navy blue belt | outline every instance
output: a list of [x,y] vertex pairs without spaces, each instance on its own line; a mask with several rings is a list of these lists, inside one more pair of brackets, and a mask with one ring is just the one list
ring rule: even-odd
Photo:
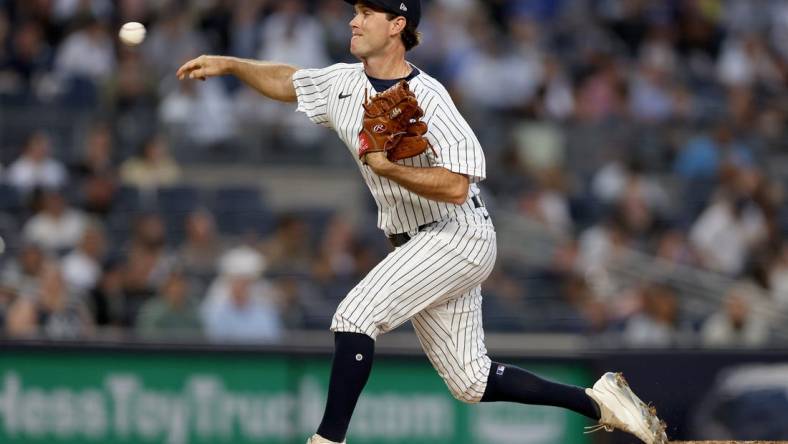
[[[398,233],[388,236],[389,241],[395,248],[403,245],[409,241],[412,237],[406,232]],[[471,199],[473,203],[475,208],[479,208],[484,207],[484,203],[479,196],[473,196]],[[426,224],[418,226],[417,232],[420,232],[427,228],[436,222],[431,222]]]

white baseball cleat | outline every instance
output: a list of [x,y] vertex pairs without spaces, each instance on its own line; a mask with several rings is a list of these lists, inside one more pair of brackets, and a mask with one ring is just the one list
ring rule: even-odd
[[341,443],[337,443],[333,441],[330,441],[317,434],[316,434],[312,436],[312,437],[308,439],[306,444],[346,444],[346,440]]
[[658,419],[655,409],[646,405],[632,391],[621,373],[607,372],[592,387],[585,390],[586,394],[596,401],[600,408],[601,416],[598,425],[589,427],[587,433],[603,429],[609,432],[618,429],[635,435],[646,444],[667,444],[668,440],[665,431],[665,425]]

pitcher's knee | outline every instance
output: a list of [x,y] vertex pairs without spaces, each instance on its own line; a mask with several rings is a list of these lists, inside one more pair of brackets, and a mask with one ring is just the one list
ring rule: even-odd
[[375,339],[380,332],[375,323],[367,320],[360,320],[354,317],[346,316],[342,312],[337,311],[332,320],[330,330],[334,332],[339,332],[360,333],[365,334]]
[[465,379],[446,381],[448,387],[453,397],[458,400],[464,403],[472,404],[480,402],[486,388],[486,378],[479,378],[477,377],[473,379],[475,380]]

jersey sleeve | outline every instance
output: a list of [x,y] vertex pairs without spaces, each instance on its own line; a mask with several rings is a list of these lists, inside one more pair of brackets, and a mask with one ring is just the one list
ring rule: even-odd
[[446,98],[441,105],[436,107],[427,120],[428,128],[427,137],[436,153],[436,157],[432,160],[433,165],[445,168],[453,172],[467,175],[472,183],[480,182],[486,178],[486,163],[480,142],[468,124],[459,112],[450,99]]
[[312,122],[328,127],[332,126],[328,113],[328,99],[330,90],[335,78],[342,70],[342,64],[337,64],[325,68],[317,69],[301,69],[295,72],[292,78],[297,97],[298,106],[296,110],[305,113]]

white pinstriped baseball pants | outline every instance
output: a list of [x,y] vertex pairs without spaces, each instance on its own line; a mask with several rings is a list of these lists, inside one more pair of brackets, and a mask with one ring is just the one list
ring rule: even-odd
[[450,220],[439,222],[412,237],[406,244],[394,250],[369,273],[340,303],[332,321],[331,330],[337,332],[350,332],[366,334],[374,339],[380,334],[393,330],[407,320],[411,320],[420,342],[431,363],[446,383],[453,396],[461,401],[471,403],[479,402],[484,393],[491,364],[484,343],[481,306],[481,284],[491,273],[496,257],[496,236],[492,224],[470,225]]

